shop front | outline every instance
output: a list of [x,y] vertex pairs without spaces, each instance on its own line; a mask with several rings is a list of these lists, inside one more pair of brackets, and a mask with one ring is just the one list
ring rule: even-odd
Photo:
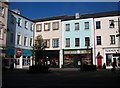
[[119,67],[120,69],[120,48],[112,48],[108,49],[104,49],[104,53],[106,58],[106,68],[112,68],[113,61],[118,69]]
[[58,68],[59,66],[59,52],[61,51],[57,50],[48,50],[44,51],[44,57],[42,59],[41,57],[39,61],[41,65],[49,65],[47,66]]
[[85,65],[83,64],[90,65],[92,64],[92,49],[86,50],[87,49],[82,50],[84,49],[80,50],[82,49],[78,50],[64,50],[64,56],[63,67],[74,68],[75,68],[79,67],[79,65]]

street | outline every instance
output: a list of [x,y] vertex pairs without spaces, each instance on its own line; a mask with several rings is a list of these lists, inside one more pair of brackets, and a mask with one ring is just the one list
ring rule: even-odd
[[68,87],[74,88],[75,87],[111,87],[115,88],[119,86],[118,85],[120,81],[120,71],[116,71],[116,73],[111,72],[110,70],[105,70],[91,71],[85,71],[87,72],[76,70],[78,69],[72,70],[68,69],[68,70],[51,69],[51,72],[49,73],[40,73],[32,74],[27,72],[27,70],[19,70],[7,71],[3,71],[3,76],[2,74],[3,80],[3,87],[1,88],[44,88],[53,87],[51,88],[59,87],[63,88]]

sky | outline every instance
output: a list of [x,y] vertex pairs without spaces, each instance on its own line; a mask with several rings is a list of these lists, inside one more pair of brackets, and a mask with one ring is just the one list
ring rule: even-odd
[[46,18],[47,17],[55,16],[70,15],[75,15],[75,13],[86,14],[101,12],[111,11],[116,10],[118,10],[119,6],[120,3],[116,2],[10,2],[9,7],[10,10],[17,9],[19,9],[21,14],[22,15],[30,19]]

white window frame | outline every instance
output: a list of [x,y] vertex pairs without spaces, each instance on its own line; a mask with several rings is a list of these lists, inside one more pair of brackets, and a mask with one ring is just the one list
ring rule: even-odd
[[41,32],[42,30],[42,24],[36,24],[36,32]]
[[115,35],[110,35],[110,45],[115,45]]
[[45,23],[44,26],[44,31],[50,31],[50,23]]
[[59,22],[53,22],[53,30],[59,30]]
[[25,21],[25,28],[28,29],[28,21]]
[[[27,46],[27,41],[28,39],[25,35],[24,37],[24,46]],[[26,38],[26,42],[25,40]]]
[[20,18],[18,18],[18,26],[21,27],[22,27],[22,19]]
[[[21,35],[19,34],[18,33],[17,38],[17,45],[21,45]],[[18,44],[18,34],[20,37],[19,42]]]
[[[33,46],[33,38],[30,38],[30,46]],[[32,39],[32,40],[31,41],[31,39]]]

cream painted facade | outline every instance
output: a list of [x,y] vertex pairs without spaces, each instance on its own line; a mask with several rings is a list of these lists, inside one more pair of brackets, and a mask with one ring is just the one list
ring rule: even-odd
[[[106,68],[112,68],[112,64],[113,60],[114,57],[118,59],[116,59],[117,62],[115,63],[119,63],[118,58],[120,58],[120,56],[117,56],[117,57],[113,55],[113,54],[120,53],[120,49],[119,44],[120,44],[119,37],[116,37],[116,35],[118,32],[118,16],[110,16],[106,17],[94,18],[94,29],[95,27],[94,36],[95,41],[94,44],[95,46],[94,47],[95,51],[94,49],[95,52],[94,57],[96,57],[99,51],[101,56],[102,55],[103,56],[102,63],[102,67],[104,63],[106,64]],[[110,28],[109,25],[109,20],[114,20],[114,28]],[[97,45],[97,40],[96,36],[101,36],[101,45]],[[115,44],[111,44],[111,40],[110,35],[114,35],[115,37]],[[100,21],[101,25],[100,24],[101,28],[100,29],[96,29],[96,21]],[[98,65],[97,59],[96,59],[94,64]]]
[[[61,20],[62,19],[58,19],[56,20],[44,21],[40,22],[36,22],[35,27],[35,33],[34,38],[36,38],[36,36],[41,35],[43,36],[41,37],[45,40],[49,40],[49,48],[45,48],[45,50],[50,51],[57,51],[55,50],[59,51],[59,68],[61,68],[63,63],[63,57],[62,42],[62,28],[61,23],[62,25]],[[53,41],[54,39],[58,39],[58,47],[53,47]],[[45,25],[46,23],[50,23],[50,30],[49,31],[45,31]],[[59,23],[58,28],[59,29],[55,30],[53,28],[53,23],[54,23],[57,22]],[[37,32],[37,25],[42,25],[42,29],[41,27],[42,30],[39,32]]]

